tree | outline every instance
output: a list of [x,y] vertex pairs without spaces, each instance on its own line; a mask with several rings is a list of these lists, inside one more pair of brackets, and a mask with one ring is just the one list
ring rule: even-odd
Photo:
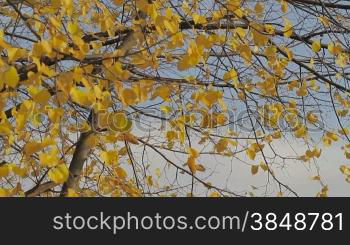
[[[62,0],[7,0],[1,2],[0,63],[0,106],[1,110],[0,123],[1,160],[0,169],[0,196],[236,196],[259,195],[298,196],[294,183],[284,177],[291,165],[299,164],[320,184],[317,196],[328,196],[328,184],[322,177],[322,154],[329,149],[350,159],[348,111],[350,106],[349,87],[349,15],[350,5],[337,1],[299,0],[258,1],[246,0],[190,0],[186,1],[142,0]],[[245,183],[243,189],[231,184],[230,173],[240,170],[265,180],[265,185],[258,187]],[[334,163],[344,181],[350,182],[350,166],[345,163]]]

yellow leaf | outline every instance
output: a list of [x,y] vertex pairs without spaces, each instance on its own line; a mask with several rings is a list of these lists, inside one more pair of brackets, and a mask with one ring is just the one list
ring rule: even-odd
[[178,25],[172,21],[164,20],[164,26],[172,33],[174,33],[178,32]]
[[11,48],[11,47],[8,43],[4,41],[4,32],[2,28],[0,31],[0,47],[3,48]]
[[17,84],[18,84],[19,80],[20,79],[18,74],[16,68],[12,66],[11,66],[4,72],[3,77],[3,78],[5,82],[8,86],[12,88],[16,88]]
[[138,145],[139,143],[137,137],[132,134],[128,132],[124,133],[122,133],[118,135],[118,140],[123,141],[127,141],[133,144],[134,144]]
[[349,110],[345,109],[343,110],[337,110],[337,112],[338,116],[343,117],[344,117],[348,114]]
[[310,179],[318,181],[322,178],[318,175],[316,176],[314,176]]
[[118,152],[114,151],[103,151],[100,153],[100,157],[101,157],[105,164],[110,165],[117,164],[118,162]]
[[254,9],[254,11],[258,14],[262,14],[264,10],[264,5],[258,2],[255,6]]
[[8,56],[8,62],[11,63],[13,61],[15,61],[21,58],[25,58],[27,55],[27,53],[25,49],[13,48],[7,48]]
[[45,41],[41,41],[41,45],[44,52],[49,55],[52,54],[52,47],[53,49],[52,44],[53,43],[46,40]]
[[289,19],[285,18],[284,19],[284,29],[283,27],[284,36],[288,38],[293,34],[293,26]]
[[224,15],[223,14],[221,11],[213,11],[213,14],[212,19],[214,20],[218,20],[222,18],[223,18]]
[[307,150],[305,154],[307,156],[306,160],[308,160],[308,159],[313,157],[313,152],[309,150]]
[[190,67],[192,67],[196,65],[202,60],[203,54],[203,47],[199,47],[196,42],[192,41],[189,46],[189,47],[187,51],[187,57],[185,56],[184,58],[188,59],[188,64],[189,62]]
[[[217,116],[216,114],[215,120],[216,120],[218,124],[223,125],[225,124],[227,120],[226,115],[222,114],[218,114]],[[230,141],[229,142],[234,145],[236,142]]]
[[319,21],[326,27],[328,27],[330,24],[330,20],[325,16],[322,16],[318,17]]
[[227,9],[231,10],[229,11],[234,11],[238,9],[240,7],[241,1],[242,0],[231,0],[227,1],[227,6],[226,4]]
[[38,103],[43,106],[46,105],[51,96],[51,94],[46,90],[42,90],[33,96],[33,100],[37,103]]
[[213,192],[209,194],[209,197],[214,198],[221,197],[220,193],[216,192]]
[[213,104],[217,103],[220,98],[222,98],[222,96],[220,92],[218,91],[211,91],[213,90],[206,92],[202,98],[202,102],[209,108],[211,108]]
[[261,151],[264,147],[264,145],[262,144],[253,143],[249,148],[255,152],[257,152]]
[[90,106],[94,102],[93,99],[95,99],[95,98],[92,93],[88,92],[85,92],[75,87],[73,87],[70,91],[70,95],[73,101],[81,105],[86,106]]
[[152,99],[153,99],[159,96],[161,98],[166,101],[168,101],[171,94],[171,90],[169,86],[163,85],[165,86],[160,86],[156,88],[154,94],[153,92]]
[[300,96],[307,96],[308,95],[308,91],[306,87],[305,86],[301,86],[296,92],[297,95]]
[[347,159],[350,159],[350,152],[345,151],[344,153]]
[[284,0],[283,0],[279,3],[281,4],[281,9],[283,13],[287,13],[288,11],[288,3]]
[[152,176],[147,176],[145,180],[146,184],[151,187],[152,185],[153,187],[153,181]]
[[342,173],[346,175],[350,175],[350,167],[346,166],[347,165],[342,165],[341,167],[340,165],[340,170]]
[[338,141],[338,137],[335,133],[329,132],[327,130],[326,135],[326,137],[334,141]]
[[28,115],[25,113],[17,113],[15,117],[16,119],[16,131],[18,132],[24,129],[27,121]]
[[172,141],[176,139],[178,139],[178,133],[175,131],[167,131],[166,133],[166,137],[168,141]]
[[252,175],[253,175],[257,174],[259,169],[259,165],[252,165],[251,167],[251,171]]
[[0,167],[0,178],[3,177],[7,177],[10,171],[10,170],[7,164],[5,165]]
[[189,147],[188,150],[187,150],[190,156],[190,157],[197,158],[199,155],[199,153],[196,149]]
[[197,169],[196,167],[195,158],[191,157],[189,157],[187,161],[187,164],[192,174],[195,174]]
[[163,105],[160,106],[160,110],[161,110],[167,114],[168,114],[172,111],[171,107]]
[[313,153],[314,157],[315,157],[319,158],[321,154],[322,150],[320,149],[315,148],[313,151]]
[[60,29],[61,25],[60,21],[56,18],[55,17],[51,17],[50,16],[49,21],[51,24],[53,26],[58,29]]
[[79,195],[74,189],[70,188],[68,188],[68,191],[66,197],[79,197]]
[[219,153],[226,151],[228,147],[228,143],[229,143],[227,139],[220,139],[216,145],[215,146],[216,151]]
[[58,153],[58,149],[55,147],[53,147],[49,152],[45,153],[41,153],[39,156],[40,163],[42,166],[49,167],[53,167],[57,165],[58,165],[59,160]]
[[345,128],[338,130],[338,133],[342,135],[349,135],[350,134],[350,130],[348,128]]
[[79,31],[79,27],[77,23],[74,23],[70,22],[69,21],[68,26],[67,28],[71,35],[75,35],[79,33],[80,29]]
[[318,52],[320,51],[321,47],[321,45],[320,40],[314,40],[312,43],[312,50],[317,53]]
[[252,32],[254,43],[257,46],[263,46],[267,44],[269,40],[269,37],[261,32],[259,29],[262,29],[257,27],[255,28],[258,30],[253,29]]
[[294,55],[292,51],[290,49],[286,48],[285,49],[286,54],[287,52],[288,60],[292,61],[291,60],[293,59]]
[[192,17],[195,24],[203,24],[207,23],[207,21],[205,17],[206,16],[201,16],[195,13],[191,15],[193,16]]
[[244,38],[246,34],[246,30],[240,27],[239,27],[235,29],[235,33],[239,35],[239,37],[243,39]]
[[337,58],[336,60],[336,64],[343,68],[347,65],[349,60],[349,56],[348,55],[344,53],[340,53]]
[[267,164],[263,162],[261,162],[259,166],[261,167],[259,168],[261,168],[265,171],[267,171],[269,169]]
[[0,188],[0,197],[9,197],[10,196],[10,192],[6,189],[2,188]]
[[308,113],[307,113],[306,117],[309,122],[315,123],[319,120],[318,119],[317,115],[314,114],[310,112]]
[[132,122],[131,120],[127,118],[126,114],[123,112],[116,112],[108,115],[108,124],[106,125],[110,131],[111,130],[118,132],[126,132],[131,130],[132,126]]
[[24,153],[28,156],[32,155],[32,154],[37,152],[43,149],[44,148],[42,144],[37,142],[28,142],[24,147]]
[[161,174],[161,170],[158,168],[156,168],[155,171],[156,176],[159,178],[160,178]]
[[337,43],[329,43],[328,48],[328,50],[331,54],[336,55],[340,54],[343,50],[343,49],[340,43],[336,42]]
[[124,169],[120,167],[116,167],[114,170],[116,175],[120,178],[123,179],[127,178],[127,173]]
[[274,139],[278,139],[282,137],[280,136],[282,136],[280,131],[277,131],[273,133],[272,136]]
[[128,70],[124,70],[121,63],[119,62],[115,62],[115,64],[108,69],[110,70],[108,70],[111,76],[110,79],[111,79],[115,80],[116,78],[121,80],[125,80],[129,79],[130,75],[130,72]]
[[256,156],[256,153],[253,149],[249,148],[246,150],[246,153],[249,158],[249,159],[254,160]]
[[54,182],[58,184],[62,184],[67,180],[69,175],[69,171],[66,165],[64,164],[60,164],[55,167],[50,169],[48,173],[49,178]]
[[60,108],[55,108],[57,109],[49,109],[48,112],[48,116],[50,120],[54,123],[57,123],[63,115],[64,111],[64,110]]
[[298,128],[294,133],[296,138],[301,138],[307,136],[307,132],[308,133],[306,126],[305,128],[305,125],[301,125],[303,126],[299,126]]
[[322,142],[323,140],[324,145],[329,146],[333,143],[332,142],[331,139],[330,139],[326,137],[322,137]]
[[113,0],[113,2],[117,5],[122,5],[124,2],[124,0]]
[[124,88],[121,92],[120,97],[123,103],[123,104],[128,105],[132,105],[136,103],[138,98],[136,93],[133,89],[129,88]]
[[183,56],[181,60],[177,63],[177,68],[179,71],[183,71],[188,69],[191,68],[191,64],[189,62],[188,56],[186,55],[184,56]]
[[[87,138],[86,142],[87,146],[91,148],[93,148],[97,146],[100,141],[100,139],[98,135],[91,135]],[[89,130],[88,128],[87,130]]]
[[195,41],[196,43],[199,47],[210,48],[213,46],[213,42],[212,42],[209,37],[208,39],[205,35],[201,34],[196,37],[196,41]]
[[264,26],[265,30],[267,33],[272,35],[275,34],[275,27],[273,25],[269,24],[265,24]]
[[206,171],[205,170],[205,167],[201,164],[197,164],[196,166],[196,170],[202,172]]
[[69,17],[70,16],[71,16],[73,12],[74,5],[73,0],[62,0],[63,5],[64,9]]
[[242,44],[244,45],[240,45],[237,49],[237,50],[242,58],[244,58],[245,61],[250,62],[252,58],[252,54],[250,46],[246,44]]
[[225,73],[223,77],[224,80],[226,81],[233,80],[237,80],[237,73],[235,69],[231,69],[231,70]]

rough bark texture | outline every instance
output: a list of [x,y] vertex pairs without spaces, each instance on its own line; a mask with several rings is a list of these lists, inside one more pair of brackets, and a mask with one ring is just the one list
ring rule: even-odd
[[79,181],[83,167],[84,163],[88,156],[91,149],[91,147],[88,143],[88,138],[94,133],[91,131],[87,132],[85,132],[81,134],[76,146],[69,168],[69,177],[62,187],[61,196],[65,196],[66,195],[69,188],[71,188],[75,190],[79,189]]
[[44,183],[37,186],[33,188],[26,192],[25,191],[25,196],[28,197],[33,197],[38,196],[43,193],[44,193],[57,186],[58,184],[51,181]]

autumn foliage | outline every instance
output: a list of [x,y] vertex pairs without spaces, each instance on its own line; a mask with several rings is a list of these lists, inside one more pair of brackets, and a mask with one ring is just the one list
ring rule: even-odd
[[[0,4],[0,196],[113,196],[213,196],[299,196],[294,186],[298,180],[286,177],[289,167],[302,166],[310,183],[319,183],[315,196],[328,196],[329,184],[322,176],[323,156],[328,150],[344,157],[344,162],[330,162],[344,182],[350,182],[350,138],[348,111],[350,106],[349,71],[350,51],[348,26],[350,5],[314,0],[272,0],[260,1],[238,0],[198,0],[176,1],[152,0],[4,0]],[[249,173],[247,182],[232,177],[233,173],[237,176]],[[259,178],[259,184],[249,183],[250,179]]]

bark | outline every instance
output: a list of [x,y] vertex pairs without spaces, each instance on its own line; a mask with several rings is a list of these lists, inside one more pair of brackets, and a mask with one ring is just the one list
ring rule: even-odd
[[37,186],[25,192],[25,196],[28,197],[33,197],[38,196],[43,193],[44,193],[57,186],[58,184],[51,181],[44,183]]
[[88,156],[91,149],[91,147],[88,141],[89,137],[93,135],[93,130],[88,132],[81,133],[81,134],[76,145],[76,147],[69,168],[69,175],[68,179],[64,184],[62,188],[60,196],[65,196],[67,193],[69,188],[71,188],[75,190],[79,190],[79,181],[84,164]]
[[[68,180],[64,184],[60,195],[61,197],[66,195],[69,188],[73,188],[75,190],[79,190],[79,181],[83,167],[84,163],[88,156],[91,149],[91,147],[88,141],[89,137],[93,135],[94,131],[88,131],[90,132],[85,132],[81,134],[76,146],[74,154],[70,164],[69,171],[70,172]],[[136,38],[134,32],[129,32],[119,47],[119,50],[123,53],[127,53],[136,43]],[[93,111],[91,111],[89,118],[90,125],[93,129],[97,127],[95,120],[97,117],[95,116]],[[140,12],[138,17],[145,18],[145,14]]]

